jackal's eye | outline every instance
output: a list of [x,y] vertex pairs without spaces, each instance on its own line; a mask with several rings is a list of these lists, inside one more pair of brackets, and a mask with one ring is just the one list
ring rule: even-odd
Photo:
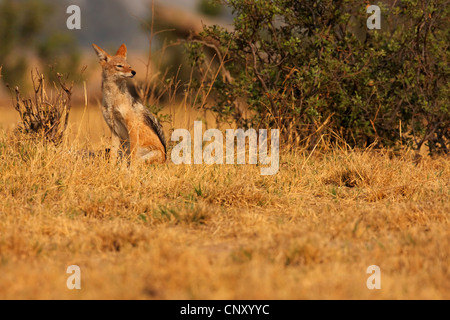
[[116,67],[121,68],[123,68],[123,65],[116,65]]

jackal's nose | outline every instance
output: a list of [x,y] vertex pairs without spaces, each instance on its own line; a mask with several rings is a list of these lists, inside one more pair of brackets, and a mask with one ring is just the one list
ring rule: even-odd
[[136,71],[132,70],[131,72],[134,77],[136,75]]

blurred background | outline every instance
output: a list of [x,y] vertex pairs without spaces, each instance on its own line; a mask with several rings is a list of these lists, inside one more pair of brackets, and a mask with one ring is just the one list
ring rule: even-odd
[[[0,0],[0,66],[3,66],[0,87],[0,128],[12,128],[19,119],[13,107],[11,91],[7,89],[6,84],[13,88],[18,85],[22,92],[32,92],[31,71],[37,68],[47,76],[51,84],[55,79],[56,72],[64,74],[74,85],[71,116],[73,122],[81,121],[82,116],[92,117],[89,130],[92,130],[92,123],[100,129],[103,134],[107,134],[100,113],[101,89],[101,69],[91,45],[95,43],[113,55],[121,44],[125,43],[128,48],[128,60],[137,73],[135,81],[144,81],[148,62],[149,52],[152,51],[152,66],[148,66],[152,73],[164,72],[168,78],[176,73],[180,81],[188,80],[191,68],[188,64],[183,44],[183,40],[202,31],[202,25],[217,24],[231,29],[232,16],[230,11],[213,0],[60,0]],[[81,29],[68,30],[66,23],[71,14],[66,12],[69,5],[78,5],[81,10]],[[88,98],[88,113],[84,116],[85,94]],[[155,35],[149,44],[151,29]],[[161,48],[164,46],[168,47],[161,55]]]
[[[149,49],[148,37],[152,23],[152,0],[0,0],[0,65],[3,65],[3,82],[14,86],[22,83],[30,68],[39,66],[47,71],[55,70],[61,73],[71,73],[75,80],[81,68],[90,67],[89,61],[96,59],[90,44],[95,43],[113,54],[122,43],[127,43],[131,59],[135,56],[147,56]],[[231,25],[231,13],[213,0],[169,0],[161,1],[155,0],[153,4],[154,12],[153,31],[170,30],[159,34],[154,38],[152,50],[157,51],[164,41],[170,42],[187,37],[191,34],[200,32],[203,24]],[[68,30],[66,22],[70,15],[66,13],[67,7],[74,4],[81,8],[81,30]],[[168,53],[170,57],[181,60],[179,48],[175,48]],[[167,65],[175,65],[175,70],[180,66],[174,61],[166,61]]]
[[[75,132],[82,132],[95,139],[110,135],[101,116],[101,70],[91,44],[96,44],[111,54],[115,53],[123,42],[128,46],[128,61],[138,74],[130,83],[130,89],[162,122],[168,135],[173,128],[192,129],[193,120],[202,119],[206,126],[223,129],[228,125],[246,128],[279,128],[286,147],[303,146],[313,151],[321,140],[325,146],[342,141],[351,146],[364,148],[372,146],[401,149],[405,146],[421,151],[425,145],[430,152],[449,153],[450,132],[448,47],[450,12],[447,0],[379,1],[381,30],[367,30],[369,1],[350,0],[344,1],[320,0],[288,1],[226,0],[0,0],[0,65],[3,77],[0,84],[0,128],[8,128],[17,121],[12,94],[5,88],[19,86],[23,98],[27,92],[33,94],[30,72],[37,68],[45,75],[47,86],[53,85],[57,71],[65,75],[69,84],[74,83],[70,120]],[[81,11],[81,30],[68,30],[66,22],[73,13],[66,13],[69,5],[78,5]]]

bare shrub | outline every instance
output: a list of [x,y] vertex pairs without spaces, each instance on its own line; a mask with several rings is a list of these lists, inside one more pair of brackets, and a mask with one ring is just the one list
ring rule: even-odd
[[63,75],[57,73],[58,84],[53,83],[56,92],[51,91],[49,96],[46,89],[45,76],[37,70],[35,75],[32,71],[31,75],[34,91],[34,98],[23,98],[20,93],[19,87],[15,86],[15,108],[19,113],[21,120],[18,128],[19,132],[33,135],[37,137],[41,137],[55,144],[61,143],[68,124],[68,119],[71,106],[71,99],[73,83],[69,88],[63,79]]

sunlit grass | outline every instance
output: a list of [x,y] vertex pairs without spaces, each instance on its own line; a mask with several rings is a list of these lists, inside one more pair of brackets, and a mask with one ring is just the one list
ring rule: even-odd
[[[69,141],[58,147],[3,133],[0,137],[0,288],[0,298],[108,298],[203,299],[396,298],[448,299],[450,290],[448,265],[449,229],[448,225],[450,162],[447,158],[424,158],[418,163],[408,151],[395,156],[386,151],[351,151],[335,148],[323,153],[281,152],[280,171],[275,176],[261,176],[259,167],[252,165],[174,165],[169,161],[163,165],[131,167],[101,158],[87,158],[75,151],[86,147],[83,139],[77,144]],[[81,266],[82,290],[67,290],[65,269],[71,264]],[[366,268],[377,264],[381,269],[381,290],[368,290]]]

